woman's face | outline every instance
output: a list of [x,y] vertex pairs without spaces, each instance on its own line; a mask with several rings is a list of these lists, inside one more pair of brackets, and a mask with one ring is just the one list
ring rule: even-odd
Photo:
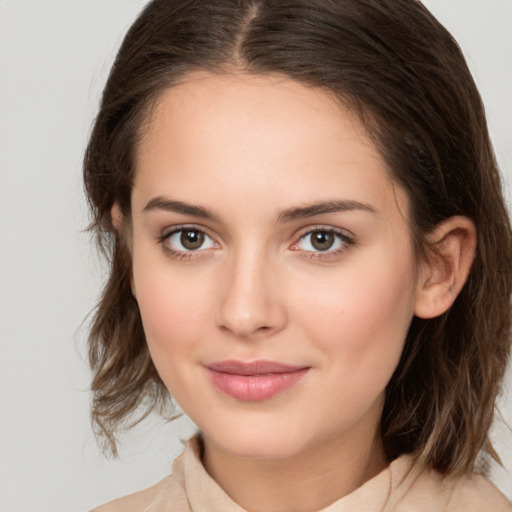
[[333,440],[352,439],[356,432],[376,435],[383,404],[384,390],[398,362],[416,304],[416,270],[408,224],[408,201],[404,192],[391,181],[387,167],[357,119],[325,92],[279,76],[214,75],[199,73],[162,94],[150,118],[137,154],[137,169],[132,198],[133,291],[139,305],[149,348],[158,372],[171,394],[213,445],[240,457],[275,458],[291,456]]

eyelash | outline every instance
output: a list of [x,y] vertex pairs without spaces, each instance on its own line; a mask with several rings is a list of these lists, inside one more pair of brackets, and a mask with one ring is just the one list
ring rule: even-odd
[[[311,259],[320,259],[327,260],[335,258],[347,252],[352,247],[357,245],[356,239],[352,236],[347,235],[344,231],[332,227],[322,226],[315,226],[302,233],[298,241],[291,245],[290,249],[293,251],[300,251],[298,245],[309,236],[315,233],[333,234],[342,245],[334,250],[330,249],[313,251],[303,250],[304,257]],[[167,231],[158,236],[157,240],[162,246],[165,252],[174,259],[181,261],[203,256],[203,253],[208,249],[186,250],[185,251],[172,249],[168,242],[172,236],[185,231],[196,232],[209,238],[216,247],[220,245],[212,238],[204,228],[192,225],[183,225],[179,226],[175,226],[171,231]]]

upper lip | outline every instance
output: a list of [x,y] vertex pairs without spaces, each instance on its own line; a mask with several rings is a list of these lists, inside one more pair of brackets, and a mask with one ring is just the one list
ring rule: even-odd
[[246,376],[263,375],[284,373],[288,373],[308,368],[307,366],[297,366],[273,361],[259,360],[248,362],[233,360],[226,360],[206,364],[205,366],[209,369],[217,372],[240,375]]

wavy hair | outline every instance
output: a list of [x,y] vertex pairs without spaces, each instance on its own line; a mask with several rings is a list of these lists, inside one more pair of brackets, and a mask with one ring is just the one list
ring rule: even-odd
[[392,172],[394,179],[407,191],[411,206],[411,232],[418,259],[427,254],[426,235],[445,219],[462,214],[473,220],[478,236],[476,256],[469,278],[452,307],[442,316],[432,319],[413,318],[400,362],[387,387],[381,430],[389,458],[408,452],[426,465],[446,474],[461,474],[472,470],[480,450],[497,457],[487,436],[510,351],[512,260],[511,229],[502,194],[499,173],[489,137],[483,105],[461,51],[450,34],[418,0],[154,0],[150,1],[126,34],[105,87],[84,160],[85,187],[92,214],[91,226],[110,263],[110,275],[95,313],[89,337],[89,356],[94,375],[92,386],[92,419],[98,434],[115,454],[116,432],[137,422],[155,408],[169,415],[171,400],[150,358],[138,309],[130,288],[131,260],[124,234],[113,228],[110,209],[117,202],[129,223],[131,190],[135,171],[134,156],[146,119],[159,95],[194,70],[205,70],[217,74],[233,68],[254,74],[279,73],[312,87],[322,87],[358,114]]

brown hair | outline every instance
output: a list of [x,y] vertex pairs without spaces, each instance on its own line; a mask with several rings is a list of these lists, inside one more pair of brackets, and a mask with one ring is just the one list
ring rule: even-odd
[[92,226],[111,263],[110,276],[97,309],[89,338],[90,362],[94,372],[92,417],[98,433],[116,450],[115,432],[156,408],[164,412],[170,400],[150,358],[139,313],[130,288],[130,256],[123,236],[113,228],[110,212],[114,203],[119,204],[126,220],[130,218],[130,197],[134,174],[134,155],[144,121],[156,97],[194,69],[220,73],[232,67],[256,74],[281,73],[310,86],[325,88],[359,114],[397,181],[407,192],[411,203],[411,230],[419,258],[427,253],[425,236],[441,221],[455,215],[465,215],[475,222],[478,236],[477,252],[470,276],[451,309],[436,319],[424,320],[414,317],[399,366],[387,387],[381,429],[390,458],[409,452],[431,467],[445,473],[460,474],[471,470],[481,449],[495,455],[487,435],[493,419],[494,405],[510,352],[510,303],[512,276],[512,238],[497,167],[488,134],[482,102],[459,47],[443,26],[416,0],[153,0],[146,6],[125,37],[109,77],[86,152],[84,167],[85,185],[93,217]]

